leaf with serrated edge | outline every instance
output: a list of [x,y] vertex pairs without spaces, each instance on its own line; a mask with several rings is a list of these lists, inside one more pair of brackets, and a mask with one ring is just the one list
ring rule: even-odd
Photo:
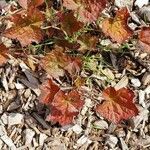
[[8,38],[15,39],[19,40],[22,46],[23,47],[24,47],[32,43],[33,42],[39,43],[43,38],[43,34],[41,29],[40,28],[44,20],[44,15],[37,9],[33,7],[30,7],[30,9],[28,9],[27,16],[25,16],[26,14],[25,12],[21,12],[24,14],[16,14],[10,19],[14,22],[14,26],[13,26],[10,28],[5,30],[3,34],[4,36]]
[[70,10],[74,10],[77,15],[79,16],[79,20],[82,22],[86,23],[90,23],[97,20],[99,16],[101,11],[106,7],[107,1],[105,0],[93,0],[95,1],[91,0],[64,0],[63,2],[63,6]]
[[39,99],[41,103],[48,105],[49,104],[53,101],[55,94],[60,90],[59,86],[55,84],[52,80],[53,79],[46,79],[48,80],[44,81],[40,87],[41,91],[41,93],[38,99]]
[[53,123],[57,123],[57,121],[60,125],[64,126],[72,123],[75,116],[76,117],[78,114],[78,112],[72,112],[74,113],[66,112],[61,112],[61,111],[56,109],[55,107],[51,107],[51,113],[47,116],[46,120],[48,121],[52,121]]
[[133,102],[134,94],[132,90],[126,88],[122,88],[116,91],[113,87],[109,87],[103,91],[102,95],[105,101],[101,104],[98,104],[96,107],[96,112],[103,116],[105,118],[112,122],[117,124],[118,123],[122,120],[126,120],[134,116],[138,115],[138,110],[134,103]]
[[112,40],[117,42],[121,44],[122,43],[129,39],[132,36],[133,32],[128,26],[127,23],[127,21],[129,17],[130,16],[127,8],[121,8],[121,9],[117,11],[116,16],[113,18],[108,18],[103,21],[102,26],[102,30],[106,36],[110,36]]
[[50,104],[53,106],[57,109],[61,111],[62,112],[71,112],[71,113],[75,112],[79,112],[79,111],[82,107],[84,103],[81,99],[80,96],[80,95],[76,90],[72,90],[74,91],[70,91],[69,93],[64,93],[63,91],[59,91],[55,96],[52,103]]

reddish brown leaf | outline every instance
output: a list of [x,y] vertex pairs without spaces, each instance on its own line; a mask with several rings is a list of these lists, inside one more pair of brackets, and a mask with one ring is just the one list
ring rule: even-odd
[[150,27],[143,27],[140,33],[139,34],[139,44],[140,48],[141,48],[147,52],[150,53]]
[[48,105],[49,104],[53,101],[55,94],[60,90],[59,86],[54,83],[51,79],[46,80],[44,83],[43,82],[40,88],[41,89],[41,93],[38,99],[39,99],[41,103]]
[[91,0],[64,0],[63,2],[63,6],[67,8],[68,9],[73,10],[78,14],[79,18],[79,20],[85,23],[90,23],[94,21],[96,21],[99,16],[100,13],[106,6],[107,1],[105,0],[93,0],[95,1]]
[[17,14],[14,15],[11,20],[14,22],[14,26],[6,30],[3,34],[4,36],[12,39],[16,39],[20,41],[20,42],[23,47],[28,45],[32,43],[33,42],[39,43],[43,38],[43,35],[41,30],[40,27],[42,24],[44,20],[44,16],[38,9],[31,7],[30,8],[27,13],[27,14],[24,12]]
[[77,50],[83,53],[87,51],[87,50],[94,51],[96,48],[96,46],[98,42],[98,38],[96,36],[92,36],[92,35],[88,33],[89,34],[84,34],[79,37],[78,40],[79,45],[80,43],[80,48]]
[[102,116],[111,121],[114,123],[118,123],[122,120],[125,119],[125,120],[137,115],[138,114],[138,110],[134,103],[133,104],[134,93],[130,89],[122,88],[116,91],[113,87],[109,87],[103,91],[102,95],[105,100],[102,104],[98,104],[96,108],[96,111],[102,115]]
[[78,75],[80,71],[82,66],[82,62],[80,58],[74,58],[72,57],[70,62],[68,62],[68,64],[64,69],[69,73],[72,78],[77,76]]
[[55,78],[59,78],[60,76],[64,76],[65,71],[69,71],[67,72],[71,74],[69,75],[76,75],[79,71],[81,67],[81,60],[78,58],[74,58],[62,52],[62,49],[58,48],[54,50],[45,56],[41,61],[41,65],[43,69],[47,71],[48,74]]
[[109,18],[104,20],[102,24],[102,31],[106,34],[104,35],[109,36],[113,39],[112,40],[117,42],[121,44],[122,43],[129,39],[132,36],[133,32],[128,26],[127,23],[127,21],[130,15],[127,8],[121,8],[121,9],[117,11],[115,18]]
[[84,103],[83,102],[80,97],[80,94],[75,90],[72,91],[68,93],[65,93],[62,91],[57,92],[57,93],[54,98],[53,102],[50,104],[53,106],[58,110],[61,110],[59,111],[66,113],[64,112],[70,113],[79,112],[79,111],[82,107]]
[[4,44],[0,44],[0,66],[6,63],[8,58],[7,53],[8,55],[8,50]]
[[50,75],[55,78],[59,78],[60,76],[64,76],[64,72],[63,68],[66,66],[67,66],[69,60],[70,62],[70,58],[63,53],[64,52],[59,51],[59,48],[58,50],[54,50],[46,55],[41,61],[41,65],[44,70],[46,70],[46,72]]
[[74,33],[78,31],[83,27],[83,22],[82,24],[79,20],[78,22],[75,16],[74,18],[74,13],[72,12],[68,12],[70,13],[64,13],[61,17],[61,21],[62,29],[70,36],[74,34]]
[[67,112],[62,112],[53,107],[51,107],[51,113],[47,116],[46,120],[49,121],[53,121],[51,122],[57,123],[57,121],[60,125],[64,126],[72,123],[74,118],[74,117],[78,115],[78,112],[69,113]]
[[23,8],[26,9],[27,9],[31,6],[37,7],[43,4],[44,2],[44,0],[18,0],[19,5]]

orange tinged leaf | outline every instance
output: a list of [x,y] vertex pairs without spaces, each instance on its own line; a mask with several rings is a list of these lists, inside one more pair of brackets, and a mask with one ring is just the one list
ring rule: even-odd
[[32,43],[33,42],[39,43],[43,38],[43,34],[40,28],[44,20],[44,15],[37,9],[33,7],[31,7],[29,8],[27,14],[24,12],[19,13],[14,15],[11,19],[15,25],[10,28],[5,30],[3,34],[4,36],[8,38],[15,39],[19,40],[21,44],[23,47],[28,45]]
[[76,57],[77,58],[71,57],[70,56],[71,59],[68,63],[68,64],[64,69],[69,73],[72,78],[78,75],[80,71],[82,66],[82,62],[81,59]]
[[8,55],[8,50],[4,44],[0,44],[0,66],[6,63],[8,58],[7,53]]
[[139,34],[139,44],[140,48],[141,48],[147,52],[150,53],[150,27],[143,27]]
[[115,18],[109,18],[104,20],[102,24],[102,30],[106,36],[110,36],[112,40],[117,42],[121,44],[122,43],[129,39],[132,36],[133,32],[128,26],[127,23],[129,16],[130,16],[127,8],[121,8],[121,9],[117,11]]
[[68,9],[73,10],[78,14],[79,18],[79,20],[85,23],[90,23],[94,21],[96,21],[99,16],[100,13],[106,6],[107,1],[105,0],[93,0],[95,1],[91,0],[64,0],[63,2],[63,6],[67,8]]
[[46,55],[41,61],[41,65],[44,70],[46,70],[49,75],[55,78],[59,78],[60,76],[64,76],[65,71],[66,71],[71,75],[75,75],[80,71],[81,65],[81,60],[78,58],[74,58],[64,53],[63,53],[61,48],[58,48],[54,50]]
[[62,91],[57,92],[57,93],[54,98],[52,103],[50,104],[53,106],[58,110],[60,110],[60,111],[65,113],[65,112],[69,113],[68,112],[72,113],[76,112],[80,112],[79,111],[82,107],[84,103],[83,102],[80,97],[80,94],[75,90],[72,91],[68,93],[65,93]]
[[48,105],[49,104],[53,101],[55,94],[60,90],[59,86],[54,83],[51,79],[46,80],[44,83],[43,82],[40,88],[41,89],[41,93],[38,99],[39,99],[41,103]]
[[137,115],[138,114],[138,110],[134,103],[133,102],[134,94],[131,90],[126,88],[122,88],[116,91],[113,87],[109,87],[103,91],[102,95],[105,101],[101,104],[98,104],[96,107],[96,111],[105,118],[114,123],[119,123],[120,121],[125,119],[126,120],[132,117]]
[[58,110],[54,107],[51,107],[51,113],[47,116],[46,120],[49,121],[53,121],[51,122],[57,123],[57,121],[60,125],[64,126],[72,123],[74,118],[74,117],[78,115],[78,112],[69,113],[67,112],[62,112]]
[[66,66],[67,66],[69,60],[70,62],[70,58],[67,56],[62,52],[58,50],[53,50],[53,51],[47,54],[41,61],[41,65],[44,70],[46,70],[46,72],[50,75],[55,78],[59,78],[60,76],[64,76],[64,72],[63,68]]

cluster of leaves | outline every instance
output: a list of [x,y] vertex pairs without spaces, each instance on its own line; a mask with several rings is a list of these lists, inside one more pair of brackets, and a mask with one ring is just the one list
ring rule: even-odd
[[[53,1],[35,0],[18,0],[18,6],[12,9],[11,10],[12,15],[4,19],[12,22],[12,26],[9,25],[2,34],[2,36],[6,37],[18,42],[21,47],[28,49],[32,45],[38,44],[35,46],[44,45],[43,51],[48,49],[48,53],[41,59],[39,65],[48,73],[48,79],[42,83],[41,88],[40,102],[46,105],[50,108],[50,114],[46,119],[55,122],[59,122],[62,126],[72,122],[74,117],[77,116],[84,103],[81,99],[77,88],[83,81],[80,77],[80,72],[83,64],[81,58],[76,55],[81,56],[88,51],[98,51],[98,45],[101,40],[99,37],[103,35],[110,38],[114,42],[121,44],[128,41],[135,34],[128,25],[128,21],[130,18],[130,13],[126,7],[120,9],[115,12],[115,16],[109,18],[101,17],[102,11],[110,4],[110,0],[63,0],[59,8],[54,8]],[[112,87],[109,88],[103,90],[103,96],[105,101],[101,104],[98,104],[95,111],[100,114],[112,122],[117,123],[123,119],[127,119],[138,114],[138,110],[133,102],[134,94],[130,89],[123,88],[117,91]],[[142,27],[138,34],[137,42],[140,47],[150,53],[150,27]],[[70,92],[62,91],[60,87],[53,81],[65,76],[70,77],[75,86]],[[0,54],[0,65],[3,65],[7,60],[8,49],[2,44],[0,46],[1,51]],[[46,43],[46,39],[53,42]],[[100,21],[101,18],[104,21]]]
[[84,103],[83,100],[81,100],[79,92],[76,90],[72,90],[69,92],[65,92],[59,89],[61,88],[51,79],[47,79],[41,86],[41,94],[39,98],[41,103],[45,104],[46,105],[50,108],[51,113],[48,115],[46,120],[48,121],[57,122],[62,125],[66,125],[72,123],[73,119],[77,116],[81,108],[82,108]]

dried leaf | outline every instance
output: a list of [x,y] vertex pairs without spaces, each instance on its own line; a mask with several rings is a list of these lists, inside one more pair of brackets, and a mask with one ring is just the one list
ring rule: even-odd
[[57,85],[50,79],[49,79],[44,82],[42,84],[40,88],[41,89],[41,93],[38,99],[39,99],[41,103],[48,105],[49,104],[53,101],[55,95],[59,90],[60,89],[58,85]]
[[43,4],[44,2],[44,0],[18,0],[19,5],[23,8],[26,9],[30,7],[31,6],[37,7]]
[[64,76],[64,72],[63,68],[68,65],[68,61],[70,61],[70,58],[67,56],[62,52],[58,49],[56,50],[54,50],[46,55],[41,61],[41,65],[46,72],[50,75],[55,78],[59,78],[60,76]]
[[71,78],[76,77],[79,73],[81,69],[82,65],[82,63],[81,59],[77,57],[75,58],[76,57],[71,57],[71,61],[69,62],[68,63],[68,64],[64,69],[70,74]]
[[112,39],[112,40],[117,42],[121,44],[122,43],[129,39],[132,36],[133,32],[129,27],[128,28],[127,22],[130,15],[127,8],[123,8],[119,10],[118,10],[116,14],[115,18],[109,18],[104,20],[102,24],[102,30],[106,36],[110,36]]
[[76,90],[72,90],[74,91],[70,91],[69,93],[66,93],[62,91],[57,92],[57,93],[54,98],[52,103],[50,104],[53,106],[58,110],[61,110],[59,111],[66,113],[64,112],[70,113],[79,112],[79,111],[82,107],[84,103],[83,102],[80,97],[80,95]]
[[43,38],[43,35],[41,30],[40,27],[42,24],[44,20],[44,15],[37,9],[33,7],[30,7],[27,12],[21,11],[23,12],[14,15],[11,19],[13,21],[14,25],[14,26],[8,29],[7,28],[3,34],[4,36],[12,39],[16,39],[20,41],[20,42],[23,47],[28,45],[32,43],[33,42],[39,43]]
[[70,56],[65,54],[66,53],[63,53],[61,48],[58,48],[54,50],[46,55],[41,61],[41,66],[42,66],[44,70],[46,70],[48,74],[55,78],[59,78],[60,76],[64,76],[65,71],[66,71],[72,75],[74,76],[75,75],[80,71],[81,65],[82,64],[80,59],[78,58],[74,58]]
[[96,108],[96,111],[102,115],[104,117],[114,123],[118,123],[122,120],[125,119],[125,120],[137,115],[138,114],[138,110],[134,103],[133,104],[134,93],[130,89],[122,88],[116,91],[113,87],[109,87],[103,91],[102,95],[105,100],[102,104],[98,104]]
[[48,121],[52,121],[53,123],[57,123],[57,121],[60,125],[64,126],[72,123],[74,118],[74,117],[78,115],[78,112],[69,113],[67,112],[62,112],[58,110],[54,107],[51,107],[51,113],[47,116],[46,120]]
[[79,16],[79,20],[85,23],[90,23],[94,21],[96,21],[99,16],[100,13],[106,6],[107,1],[105,0],[93,0],[95,1],[91,0],[64,0],[63,2],[63,6],[70,10],[74,10],[78,15]]
[[149,53],[150,53],[150,27],[143,27],[139,34],[139,46],[144,50]]
[[79,37],[78,40],[79,45],[80,43],[80,48],[77,50],[83,53],[87,51],[88,50],[93,51],[97,48],[96,47],[98,40],[99,39],[95,36],[92,36],[92,35],[88,33],[89,34],[84,34]]
[[64,13],[61,17],[61,25],[63,30],[70,36],[71,36],[76,32],[80,30],[83,26],[83,22],[82,24],[79,20],[78,22],[75,16],[74,18],[74,13],[72,12],[68,12],[70,13]]
[[0,66],[1,66],[6,63],[8,58],[7,53],[8,55],[8,50],[4,44],[0,44]]

